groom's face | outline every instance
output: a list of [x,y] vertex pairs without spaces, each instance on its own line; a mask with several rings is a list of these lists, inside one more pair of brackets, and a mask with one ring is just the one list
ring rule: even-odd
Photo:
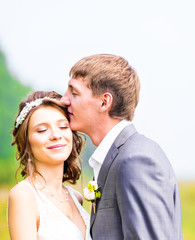
[[64,104],[68,106],[68,111],[70,119],[70,126],[72,130],[75,130],[83,132],[89,135],[90,135],[90,133],[96,125],[98,120],[99,108],[101,101],[100,97],[97,97],[93,96],[91,89],[88,88],[85,81],[81,78],[76,79],[72,78],[69,82],[67,91],[65,93],[61,100]]

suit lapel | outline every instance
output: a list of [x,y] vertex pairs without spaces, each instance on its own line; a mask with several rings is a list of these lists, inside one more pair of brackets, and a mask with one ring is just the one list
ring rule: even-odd
[[119,135],[118,135],[107,154],[105,159],[100,170],[98,177],[98,186],[100,186],[100,188],[101,192],[102,192],[107,176],[111,165],[114,160],[118,154],[120,150],[119,148],[125,143],[128,138],[136,132],[136,131],[135,127],[131,124],[124,128]]
[[[136,132],[136,130],[133,124],[126,126],[117,137],[111,147],[107,154],[105,159],[103,163],[99,173],[97,183],[98,181],[98,185],[100,188],[101,193],[103,193],[103,189],[108,173],[113,161],[116,157],[118,155],[120,146],[122,146],[128,138]],[[94,213],[92,208],[91,215],[90,224],[92,228],[92,226],[96,216]],[[96,203],[96,212],[97,213],[99,201],[101,201],[101,198],[100,200],[98,199]]]

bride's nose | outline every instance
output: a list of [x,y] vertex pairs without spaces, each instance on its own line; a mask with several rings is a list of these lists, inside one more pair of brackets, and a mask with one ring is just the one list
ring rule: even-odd
[[54,140],[58,140],[62,138],[60,134],[56,132],[52,131],[52,133],[51,133],[49,138],[52,142]]

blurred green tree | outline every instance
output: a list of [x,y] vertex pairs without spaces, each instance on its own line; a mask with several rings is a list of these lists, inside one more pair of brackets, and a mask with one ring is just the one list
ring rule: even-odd
[[[21,100],[31,91],[31,87],[24,86],[15,78],[9,73],[3,53],[0,50],[0,183],[10,183],[14,179],[14,175],[13,171],[15,171],[15,166],[13,161],[15,153],[15,149],[11,145],[12,139],[11,135],[11,131],[13,128],[15,118],[18,110],[18,106]],[[10,173],[13,177],[10,178]]]

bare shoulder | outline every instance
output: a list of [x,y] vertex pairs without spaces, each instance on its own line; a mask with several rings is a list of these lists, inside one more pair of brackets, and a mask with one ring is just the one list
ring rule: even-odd
[[[24,215],[35,216],[35,218],[38,218],[39,214],[37,203],[33,192],[31,188],[28,185],[19,183],[19,184],[16,185],[10,190],[8,200],[8,211],[9,217],[12,216],[14,216],[14,220],[18,215],[23,216],[23,219],[25,219]],[[17,213],[19,212],[20,214]]]
[[14,201],[16,204],[17,202],[22,204],[26,202],[27,200],[28,204],[31,203],[35,202],[35,199],[34,194],[32,190],[28,185],[22,184],[21,185],[20,183],[16,185],[10,190],[9,195],[9,201]]
[[27,195],[33,192],[32,191],[26,184],[21,184],[19,183],[16,185],[10,190],[9,195],[9,196],[14,197],[21,194],[25,196],[27,192]]
[[26,185],[28,184],[23,184],[19,183],[12,188],[9,193],[8,208],[8,222],[10,233],[11,239],[37,239],[37,226],[39,218],[40,218],[37,204],[36,199],[34,195],[34,193],[30,186]]

